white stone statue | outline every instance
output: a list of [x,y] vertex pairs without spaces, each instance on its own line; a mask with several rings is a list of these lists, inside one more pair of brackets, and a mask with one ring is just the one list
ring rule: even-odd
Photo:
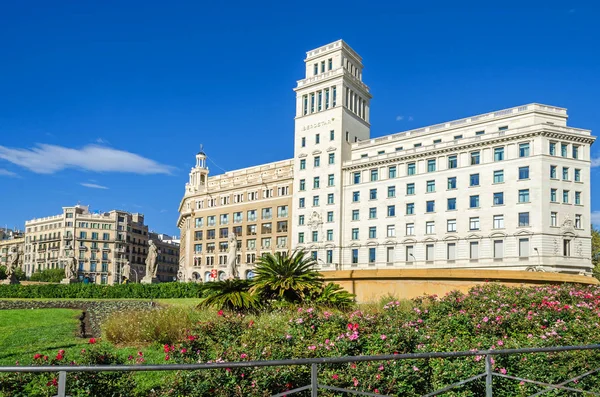
[[129,262],[125,262],[125,263],[122,268],[122,278],[127,279],[128,281],[130,280],[130,276],[131,268]]
[[70,257],[68,257],[64,268],[65,272],[65,279],[72,280],[76,278],[77,272],[77,261],[75,257],[74,252]]
[[237,256],[238,250],[237,241],[237,237],[234,232],[229,240],[229,250],[227,259],[228,269],[228,279],[235,279],[239,278],[239,276],[236,265],[237,263]]
[[18,266],[19,257],[19,253],[17,247],[12,247],[8,259],[6,267],[6,275],[7,275],[9,279],[13,277],[16,270]]
[[152,240],[148,240],[149,248],[147,257],[145,262],[146,266],[146,274],[145,278],[156,278],[157,270],[158,270],[157,261],[158,252],[156,246]]

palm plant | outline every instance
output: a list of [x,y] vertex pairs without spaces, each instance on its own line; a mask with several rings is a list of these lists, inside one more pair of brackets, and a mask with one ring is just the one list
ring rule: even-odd
[[267,299],[282,299],[288,302],[301,302],[308,298],[312,293],[321,289],[323,282],[321,275],[316,269],[316,262],[314,258],[307,256],[303,250],[298,250],[289,255],[278,253],[264,255],[257,260],[254,270],[255,275],[252,281],[253,286],[250,291]]
[[203,292],[206,297],[199,305],[201,307],[211,307],[221,309],[226,309],[236,311],[242,311],[258,309],[260,307],[260,303],[256,296],[250,292],[250,283],[248,280],[236,279],[228,279],[228,280],[205,283]]
[[350,293],[345,290],[338,284],[332,283],[328,283],[311,298],[316,305],[334,307],[341,309],[349,308],[355,304],[355,295]]

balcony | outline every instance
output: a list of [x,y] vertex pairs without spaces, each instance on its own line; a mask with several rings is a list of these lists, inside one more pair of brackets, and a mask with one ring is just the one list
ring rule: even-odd
[[111,252],[111,249],[108,247],[103,247],[102,250],[104,252]]
[[277,228],[277,233],[287,233],[288,231],[287,225],[286,227],[281,227]]
[[80,246],[79,245],[78,250],[82,251],[86,251],[89,249],[85,246]]

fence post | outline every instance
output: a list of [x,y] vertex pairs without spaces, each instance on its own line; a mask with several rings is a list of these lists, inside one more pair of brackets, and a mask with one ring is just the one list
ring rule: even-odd
[[492,397],[493,393],[492,388],[493,390],[493,377],[492,370],[491,355],[487,354],[485,359],[486,375],[486,397]]
[[67,374],[64,370],[59,372],[58,383],[58,392],[57,397],[66,397],[66,378]]
[[317,375],[318,371],[318,364],[314,363],[312,364],[311,365],[311,397],[318,397],[318,379]]

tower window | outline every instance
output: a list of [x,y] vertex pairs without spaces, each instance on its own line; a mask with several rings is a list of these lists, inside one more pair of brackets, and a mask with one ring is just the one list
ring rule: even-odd
[[333,66],[332,58],[329,58],[328,61],[328,70],[332,70],[332,64]]
[[318,65],[316,62],[314,65],[314,75],[317,75],[318,73]]

